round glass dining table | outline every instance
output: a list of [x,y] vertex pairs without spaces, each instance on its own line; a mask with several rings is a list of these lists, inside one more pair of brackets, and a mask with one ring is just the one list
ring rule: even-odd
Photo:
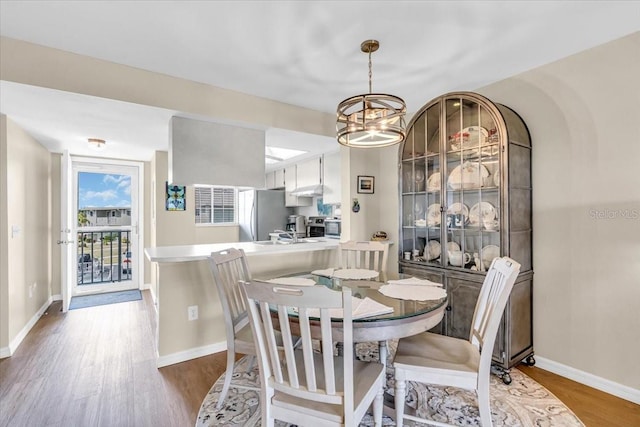
[[[324,277],[325,276],[310,275],[317,283],[339,291],[345,286],[351,288],[353,296],[363,299],[367,297],[383,305],[393,308],[393,312],[364,318],[353,319],[353,342],[379,342],[380,362],[386,365],[387,353],[386,341],[419,334],[434,327],[442,320],[447,304],[447,297],[434,300],[418,301],[410,299],[412,295],[407,295],[407,299],[392,298],[384,295],[379,291],[380,287],[386,284],[386,276],[382,273],[378,278],[370,280],[355,280]],[[341,335],[341,320],[333,318],[332,322],[334,335],[339,342]]]
[[[363,318],[353,319],[353,328],[354,342],[379,341],[400,338],[417,334],[433,328],[442,320],[446,306],[447,297],[435,300],[419,301],[410,299],[412,295],[407,295],[407,299],[392,298],[379,292],[380,287],[386,284],[386,279],[382,277],[370,280],[352,280],[310,275],[317,283],[336,290],[341,290],[343,286],[350,287],[353,296],[363,299],[367,297],[379,303],[392,308],[394,312]],[[333,319],[332,322],[337,324],[341,323],[340,319]]]

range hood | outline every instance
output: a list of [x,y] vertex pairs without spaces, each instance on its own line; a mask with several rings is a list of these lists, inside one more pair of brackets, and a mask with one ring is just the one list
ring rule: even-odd
[[292,191],[291,194],[297,196],[309,197],[318,196],[322,196],[323,192],[321,185],[313,185],[311,186],[307,186],[299,187]]

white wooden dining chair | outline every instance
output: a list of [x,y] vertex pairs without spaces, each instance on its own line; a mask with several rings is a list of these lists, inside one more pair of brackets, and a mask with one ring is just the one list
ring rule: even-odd
[[396,424],[402,427],[404,418],[436,425],[448,425],[410,415],[404,414],[406,386],[407,380],[429,384],[444,385],[476,391],[482,427],[492,426],[489,398],[489,384],[492,355],[496,336],[502,315],[520,268],[520,264],[507,257],[494,259],[487,273],[477,301],[472,322],[469,340],[460,339],[427,332],[399,340],[394,362],[395,374],[395,394]]
[[222,307],[224,316],[227,347],[227,363],[224,384],[217,403],[217,409],[221,408],[230,386],[237,353],[255,356],[256,351],[246,308],[246,304],[241,292],[240,281],[250,281],[251,277],[244,251],[240,249],[231,248],[211,253],[209,260],[210,267]]
[[340,263],[341,268],[354,268],[374,270],[381,273],[386,273],[388,254],[388,244],[377,241],[348,241],[346,242],[341,242],[339,246],[340,250]]
[[[384,372],[382,364],[353,360],[353,334],[351,310],[351,290],[346,287],[340,292],[331,290],[323,286],[296,287],[250,282],[242,284],[248,303],[249,313],[256,343],[262,387],[261,394],[262,426],[273,426],[275,419],[303,426],[357,426],[372,402],[375,425],[380,427],[382,418]],[[342,337],[335,337],[336,330],[332,329],[331,315],[336,310],[343,312]],[[281,361],[277,354],[276,338],[273,332],[278,328],[283,336],[285,360]],[[333,342],[339,339],[344,342],[345,354],[341,356],[334,356]],[[314,352],[311,338],[317,338],[321,337],[321,349]],[[297,348],[292,345],[292,333],[301,336],[301,343]],[[277,319],[271,316],[277,310]]]

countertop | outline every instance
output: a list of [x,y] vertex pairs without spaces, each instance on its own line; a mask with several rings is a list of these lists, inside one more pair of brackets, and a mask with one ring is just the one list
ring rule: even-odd
[[242,242],[173,246],[166,246],[145,248],[145,255],[149,261],[162,263],[206,260],[212,252],[219,251],[230,248],[243,249],[248,257],[258,255],[264,255],[297,252],[304,252],[336,249],[339,245],[339,239],[321,238],[312,238],[315,242],[309,242],[290,244],[279,244],[275,243],[259,244],[255,242]]

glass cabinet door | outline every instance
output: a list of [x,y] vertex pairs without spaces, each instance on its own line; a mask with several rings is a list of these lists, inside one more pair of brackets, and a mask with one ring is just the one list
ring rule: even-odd
[[405,141],[401,164],[402,200],[402,257],[407,260],[441,265],[441,193],[442,189],[440,159],[440,107],[439,103],[426,109],[415,122]]
[[501,217],[500,194],[501,183],[500,172],[500,131],[496,125],[496,120],[486,108],[471,99],[459,98],[446,98],[444,106],[446,136],[444,163],[444,205],[442,221],[445,232],[446,246],[441,249],[447,266],[478,271],[486,271],[493,259],[501,255],[500,242]]

